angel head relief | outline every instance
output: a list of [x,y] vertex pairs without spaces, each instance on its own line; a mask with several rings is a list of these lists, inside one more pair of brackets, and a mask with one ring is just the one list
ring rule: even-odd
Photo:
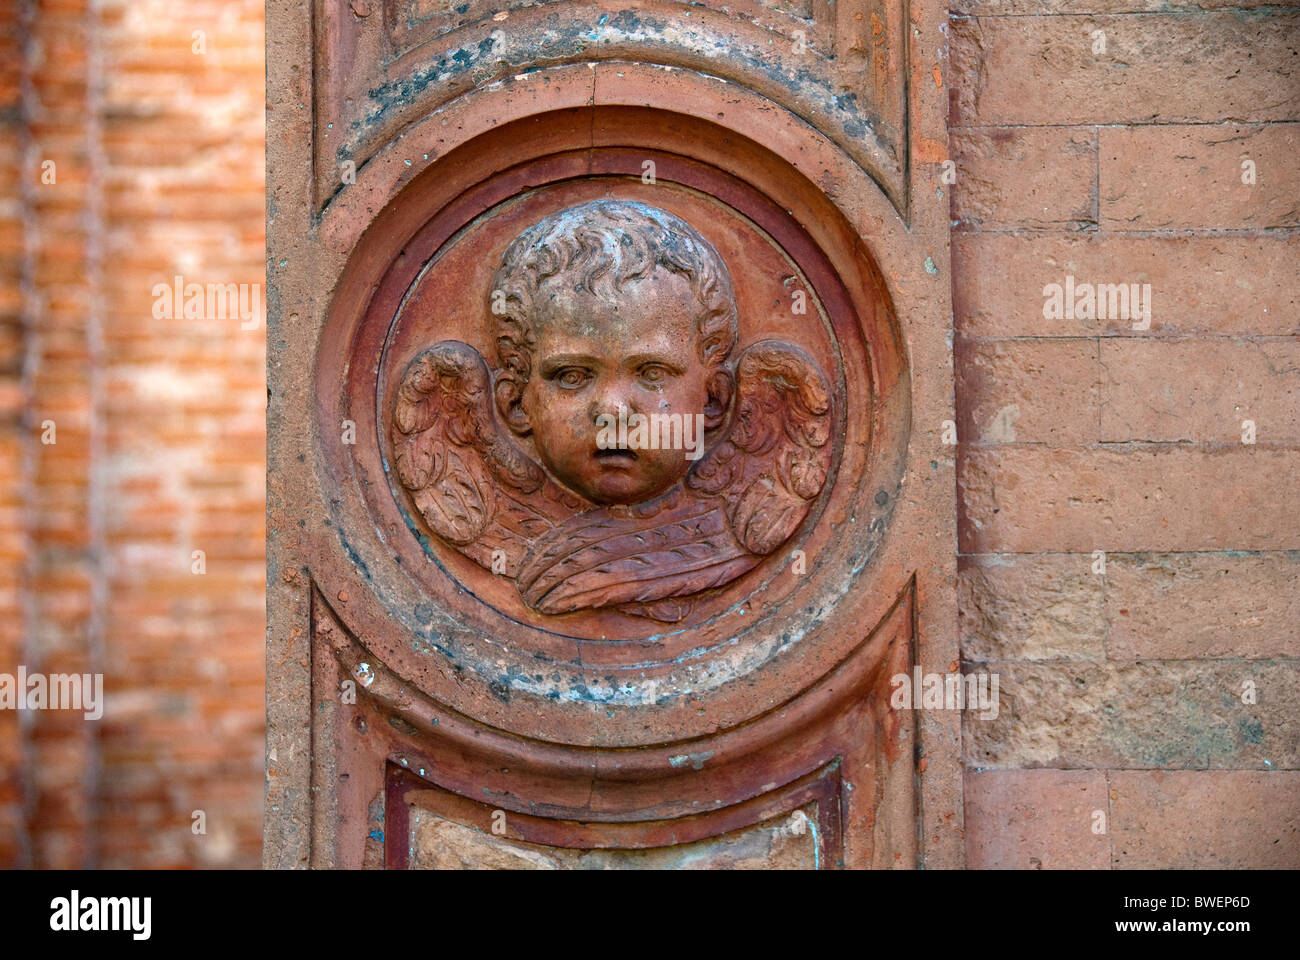
[[511,243],[494,278],[497,352],[502,365],[494,386],[501,418],[519,435],[531,435],[542,463],[561,482],[593,503],[639,503],[665,491],[684,478],[688,468],[704,451],[704,431],[716,429],[729,408],[735,378],[726,365],[737,338],[736,306],[728,271],[713,247],[685,222],[660,210],[633,202],[600,201],[561,211],[530,228]]
[[831,394],[824,374],[801,348],[781,341],[762,340],[738,352],[739,320],[729,271],[714,247],[683,219],[644,203],[604,198],[559,211],[525,230],[507,247],[486,297],[485,316],[496,350],[493,370],[474,347],[451,339],[432,345],[410,363],[397,390],[392,429],[396,474],[428,527],[448,544],[494,574],[511,578],[527,606],[549,616],[602,607],[670,623],[686,618],[699,598],[745,574],[795,533],[825,484],[830,462]]

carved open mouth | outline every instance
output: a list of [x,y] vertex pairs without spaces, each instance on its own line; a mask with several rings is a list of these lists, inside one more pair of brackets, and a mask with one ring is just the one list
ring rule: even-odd
[[637,455],[634,451],[625,449],[604,449],[596,451],[595,457],[602,462],[625,462],[630,463],[637,461]]

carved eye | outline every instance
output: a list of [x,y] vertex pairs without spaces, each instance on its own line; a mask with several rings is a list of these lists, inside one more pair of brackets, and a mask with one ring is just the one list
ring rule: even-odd
[[640,372],[641,379],[647,384],[656,386],[665,383],[671,373],[667,368],[659,365],[652,364],[642,368]]
[[563,387],[570,389],[575,389],[585,384],[588,380],[588,376],[587,372],[579,368],[567,368],[559,373],[556,378],[557,382]]

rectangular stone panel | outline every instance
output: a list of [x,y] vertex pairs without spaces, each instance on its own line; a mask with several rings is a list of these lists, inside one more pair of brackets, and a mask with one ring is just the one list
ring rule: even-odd
[[[953,241],[955,322],[965,338],[1094,336],[1150,338],[1195,335],[1300,335],[1300,236],[1284,233],[1243,236],[1141,236],[1106,234],[1067,236],[957,232]],[[1089,284],[1151,284],[1150,329],[1136,331],[1131,320],[1045,313],[1044,288],[1050,284],[1064,285],[1067,277]]]
[[1294,542],[1289,528],[1279,521],[1279,504],[1287,502],[1300,466],[1300,450],[1234,443],[1207,446],[1145,444],[1049,449],[1028,445],[977,446],[965,452],[959,474],[959,533],[962,552],[1051,552],[1290,549]]
[[1113,820],[1113,866],[1119,869],[1291,869],[1300,868],[1300,771],[1127,771],[1121,770],[1110,773]]
[[[967,867],[971,869],[1110,869],[1110,839],[1106,824],[1109,806],[1105,773],[1098,770],[976,770],[967,770],[965,778]],[[1093,829],[1099,822],[1102,830]]]
[[1105,591],[1109,654],[1116,659],[1237,658],[1253,659],[1300,658],[1300,551],[1281,552],[1114,555],[1108,556]]
[[1159,341],[1126,339],[1100,343],[1100,364],[1104,375],[1100,439],[1105,442],[1148,441],[1171,442],[1240,442],[1247,419],[1253,426],[1255,442],[1273,445],[1300,445],[1300,339],[1246,341],[1202,340]]
[[1103,660],[1107,654],[1106,580],[1093,571],[1093,558],[1087,554],[1059,555],[1020,555],[962,557],[959,563],[959,620],[963,659],[969,661],[1010,660]]
[[[1289,176],[1300,148],[1300,123],[1276,123],[1267,125],[1236,124],[1181,126],[1100,127],[1099,134],[1100,227],[1110,231],[1140,231],[1181,229],[1273,229],[1300,226],[1300,204]],[[1253,174],[1253,182],[1242,181],[1247,174]]]
[[1055,446],[1089,443],[1097,440],[1102,398],[1102,370],[1098,360],[1098,342],[1090,339],[1064,339],[1060,340],[1004,340],[975,343],[959,342],[956,347],[957,385],[960,415],[958,423],[959,436],[978,443],[1041,443]]
[[989,662],[982,668],[998,675],[1001,707],[996,719],[969,712],[964,718],[963,745],[967,766],[986,768],[1152,768],[1293,770],[1300,766],[1300,682],[1292,661],[1144,661],[1063,663]]
[[1080,229],[1096,223],[1096,130],[1088,128],[964,127],[950,130],[949,143],[957,181],[952,187],[952,218],[961,229],[996,230],[1015,228],[1040,229]]
[[550,870],[763,869],[816,870],[818,858],[812,831],[803,826],[809,814],[816,815],[815,808],[797,811],[800,818],[780,816],[717,838],[669,847],[659,847],[640,850],[572,850],[504,840],[428,813],[413,815],[410,869],[533,869]]
[[[1300,34],[1300,13],[1278,10],[1260,14],[1232,11],[1121,16],[1035,16],[983,17],[954,20],[952,40],[955,78],[952,117],[955,124],[1216,123],[1228,121],[1284,121],[1300,119],[1300,95],[1297,91],[1297,38]],[[1199,69],[1189,73],[1187,65],[1194,61]]]

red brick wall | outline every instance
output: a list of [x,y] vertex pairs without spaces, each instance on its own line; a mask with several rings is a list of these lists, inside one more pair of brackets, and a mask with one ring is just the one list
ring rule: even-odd
[[[967,854],[970,867],[1085,867],[1300,866],[1300,525],[1296,520],[1300,449],[1300,13],[1293,8],[1135,0],[953,0],[950,54],[953,256],[959,423],[960,623],[964,660],[1001,676],[1002,712],[996,721],[965,717]],[[1151,284],[1151,329],[1134,330],[1131,321],[1044,318],[1044,285],[1077,282]],[[1255,421],[1256,443],[1242,443],[1243,420]],[[1256,183],[1243,183],[1243,160],[1254,161]],[[1104,551],[1105,573],[1094,572],[1094,551]],[[1254,684],[1256,703],[1243,703],[1244,684]]]
[[[94,204],[95,178],[94,124],[86,124],[93,72],[87,19],[75,4],[33,11],[30,5],[6,4],[1,16],[6,38],[4,100],[5,147],[4,392],[4,632],[0,647],[0,671],[13,674],[19,664],[43,673],[96,672],[100,646],[98,536],[91,476],[94,447],[100,436],[94,399],[100,366],[93,355],[100,312],[96,282],[98,223]],[[18,864],[72,866],[90,862],[96,773],[95,731],[78,713],[4,713],[2,719],[5,787],[0,794],[0,858]]]
[[[155,318],[153,287],[180,274],[189,283],[262,284],[264,277],[263,8],[258,2],[112,0],[39,3],[24,25],[15,0],[0,4],[4,68],[0,75],[3,183],[0,194],[0,669],[104,673],[106,716],[96,723],[68,712],[0,713],[0,864],[125,867],[256,866],[260,861],[264,687],[264,324],[242,330],[240,317]],[[42,444],[40,423],[55,421],[56,443]],[[40,182],[44,159],[56,161],[54,184]],[[191,831],[193,812],[204,811],[206,834]],[[204,550],[206,573],[192,573],[195,550]]]
[[[0,2],[0,671],[10,671],[22,659],[23,629],[23,564],[28,551],[23,488],[23,424],[25,401],[22,377],[24,350],[22,280],[24,272],[25,206],[22,199],[21,86],[22,55],[16,1]],[[24,829],[24,766],[18,713],[0,710],[0,865],[14,865],[31,861]]]

